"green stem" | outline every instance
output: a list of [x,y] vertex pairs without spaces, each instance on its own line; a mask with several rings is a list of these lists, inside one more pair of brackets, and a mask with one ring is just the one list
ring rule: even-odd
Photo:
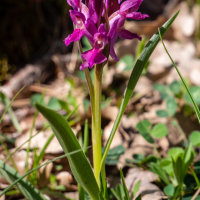
[[95,67],[94,86],[94,106],[92,110],[93,114],[92,131],[92,136],[93,154],[93,162],[95,178],[96,178],[98,184],[100,185],[99,178],[100,172],[100,168],[102,156],[101,149],[101,97],[102,81],[102,77],[103,67],[100,65],[96,65]]

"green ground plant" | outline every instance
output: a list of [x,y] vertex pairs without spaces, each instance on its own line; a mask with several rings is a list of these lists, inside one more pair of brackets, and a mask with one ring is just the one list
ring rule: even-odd
[[[44,195],[45,191],[40,191],[35,187],[35,183],[30,183],[31,179],[23,179],[26,177],[34,176],[34,171],[62,157],[67,157],[73,174],[81,189],[79,191],[80,193],[79,200],[88,199],[88,195],[89,195],[92,200],[105,200],[109,199],[106,178],[105,164],[109,154],[109,149],[118,126],[130,99],[133,93],[135,87],[148,61],[150,56],[160,40],[159,32],[156,32],[147,44],[133,67],[129,81],[122,100],[120,108],[108,141],[102,154],[101,139],[101,95],[102,73],[103,65],[99,64],[95,65],[94,78],[94,86],[88,69],[88,67],[84,70],[89,90],[92,110],[92,135],[93,157],[93,162],[94,172],[89,161],[86,156],[85,147],[83,150],[83,145],[75,136],[66,118],[55,111],[38,103],[34,105],[41,114],[46,118],[54,134],[57,138],[65,153],[65,155],[56,158],[36,167],[36,165],[40,164],[43,154],[40,156],[35,155],[36,161],[35,168],[28,171],[28,167],[26,175],[20,176],[14,169],[6,164],[2,160],[1,163],[0,172],[3,177],[10,182],[10,186],[5,189],[0,195],[1,196],[10,190],[14,186],[28,199],[45,199]],[[184,177],[188,168],[191,163],[191,144],[186,149],[184,153],[175,160],[172,160],[173,166],[177,183],[178,183],[177,189],[175,188],[174,198],[179,198]],[[160,137],[167,134],[166,128],[161,124],[159,124],[148,130],[149,138],[154,137]],[[123,173],[120,171],[123,189],[123,194],[122,199],[129,200],[134,196],[139,187],[138,185],[130,195],[125,184]],[[165,23],[160,30],[161,37],[163,36],[176,18],[179,12],[177,12],[174,16]],[[158,173],[162,181],[168,186],[167,176],[160,172],[159,164],[154,163],[154,165],[151,165],[153,170]],[[180,165],[182,166],[181,173],[177,170]],[[44,150],[53,136],[47,141],[47,145],[44,146]],[[52,186],[54,182],[54,178],[52,176]],[[9,109],[10,105],[6,108],[6,112]],[[200,111],[195,107],[196,112]],[[160,133],[160,128],[164,131]],[[143,128],[141,132],[144,136]],[[33,138],[31,134],[29,138]],[[149,128],[150,125],[146,126]]]

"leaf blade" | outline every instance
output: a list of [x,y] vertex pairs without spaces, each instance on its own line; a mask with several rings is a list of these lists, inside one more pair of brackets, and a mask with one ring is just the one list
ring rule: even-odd
[[[69,153],[77,150],[81,150],[80,144],[74,134],[65,118],[56,112],[38,104],[36,104],[36,108],[40,111],[50,124],[54,133],[62,147],[65,153]],[[71,155],[67,156],[70,164],[71,169],[77,181],[90,195],[93,199],[98,199],[97,194],[99,194],[99,188],[96,181],[90,164],[85,155],[83,151],[81,151],[76,154]]]
[[[104,165],[109,149],[113,139],[118,126],[120,122],[122,116],[125,110],[129,100],[131,98],[133,91],[144,68],[146,63],[157,45],[160,40],[159,33],[157,32],[150,40],[148,44],[145,47],[142,53],[138,59],[132,71],[131,76],[129,80],[128,85],[125,92],[124,97],[121,104],[119,111],[112,130],[108,141],[105,148],[102,159],[101,164],[101,170]],[[179,10],[177,13],[162,26],[161,35],[163,36],[176,18],[179,13]]]
[[[28,180],[23,179],[19,181],[19,185],[17,187],[20,191],[27,199],[34,200],[46,200],[46,198],[40,193],[38,189],[33,186]],[[11,167],[5,163],[1,160],[0,161],[0,175],[3,177],[11,184],[16,180],[22,176],[18,173]]]

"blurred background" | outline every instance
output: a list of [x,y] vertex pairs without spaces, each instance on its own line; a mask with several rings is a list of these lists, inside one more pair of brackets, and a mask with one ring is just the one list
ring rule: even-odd
[[[23,0],[19,2],[8,0],[1,0],[0,5],[0,17],[1,21],[0,28],[0,39],[1,43],[0,50],[0,58],[3,63],[8,63],[6,68],[5,64],[1,64],[1,69],[0,84],[4,84],[9,78],[27,63],[34,63],[45,57],[50,57],[54,54],[59,54],[63,55],[72,52],[72,45],[68,47],[65,46],[63,41],[73,30],[72,22],[69,16],[69,7],[65,0]],[[144,1],[139,11],[149,14],[150,18],[148,20],[154,21],[161,13],[162,15],[168,0],[154,0],[150,2]]]
[[[11,107],[4,117],[0,127],[0,134],[3,142],[0,146],[0,159],[4,160],[11,153],[19,147],[19,151],[13,155],[13,160],[20,174],[26,174],[25,164],[29,170],[34,167],[36,158],[43,149],[45,153],[37,165],[63,154],[62,149],[55,137],[51,137],[52,131],[46,128],[47,123],[41,114],[35,114],[34,102],[38,102],[65,115],[72,111],[80,105],[69,121],[77,137],[84,129],[84,123],[87,118],[91,124],[91,113],[89,97],[84,72],[79,70],[81,61],[76,42],[66,46],[63,41],[73,30],[73,24],[69,15],[70,7],[65,0],[0,0],[0,90],[2,95],[0,99],[0,117],[13,97],[22,87],[26,86],[13,102]],[[161,185],[156,182],[157,178],[154,174],[152,179],[146,181],[146,171],[141,171],[141,165],[133,171],[130,159],[137,160],[134,155],[142,154],[144,158],[149,155],[155,155],[159,154],[162,158],[166,158],[171,148],[185,148],[189,141],[193,142],[197,155],[194,162],[199,161],[199,155],[200,141],[195,139],[200,137],[200,130],[197,118],[188,95],[182,84],[178,75],[166,53],[161,43],[159,43],[145,67],[126,110],[111,147],[112,149],[106,161],[106,168],[110,186],[115,186],[119,181],[119,169],[123,168],[125,172],[125,180],[129,183],[140,175],[143,180],[144,188],[140,192],[144,193],[142,200],[151,199],[149,194],[153,195],[152,199],[159,200],[164,193]],[[126,29],[143,37],[141,43],[136,40],[124,40],[118,39],[115,45],[116,53],[121,60],[117,63],[110,58],[104,69],[102,92],[102,134],[103,146],[107,141],[119,109],[125,88],[136,60],[153,34],[171,17],[180,9],[179,15],[163,38],[167,48],[182,74],[198,106],[200,106],[200,0],[143,0],[138,12],[147,14],[151,17],[141,21],[128,20],[125,24]],[[66,157],[48,165],[30,178],[30,182],[53,199],[63,199],[59,195],[64,194],[69,198],[77,199],[77,184],[71,173]],[[152,128],[158,124],[164,124],[166,130],[162,137],[154,138],[154,145],[145,140],[140,134],[137,124],[144,120],[148,120]],[[23,199],[23,196],[14,189],[3,199]],[[84,51],[92,48],[84,36],[81,41]],[[0,192],[10,184],[0,176]],[[32,139],[30,144],[21,145],[34,134],[39,134]],[[195,191],[193,185],[186,185],[191,194]],[[92,162],[92,153],[90,148],[88,157]],[[94,70],[90,70],[91,76],[94,77]],[[13,166],[12,162],[8,159],[7,164]],[[148,169],[146,164],[143,169]],[[196,165],[200,168],[200,162]],[[8,152],[4,149],[6,145]]]

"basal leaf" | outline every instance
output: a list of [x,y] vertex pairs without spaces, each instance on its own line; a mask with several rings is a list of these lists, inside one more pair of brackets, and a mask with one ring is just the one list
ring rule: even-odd
[[[81,149],[80,145],[77,139],[74,134],[65,118],[59,114],[54,111],[44,107],[38,104],[36,104],[36,108],[40,111],[50,124],[54,133],[62,147],[65,153],[69,153]],[[93,200],[97,200],[98,199],[98,195],[100,191],[94,176],[93,171],[90,164],[83,151],[81,151],[77,153],[72,155],[67,156],[69,161],[70,166],[74,176],[79,184],[86,190],[93,199]]]
[[178,157],[176,161],[172,160],[173,166],[174,174],[179,185],[181,186],[183,183],[183,182],[185,175],[183,168],[184,163],[183,162],[182,158],[180,157]]
[[169,181],[166,173],[158,164],[154,163],[152,163],[148,165],[153,172],[158,175],[161,180],[167,185],[171,183]]
[[129,193],[125,183],[124,176],[122,171],[120,168],[120,174],[122,182],[124,192],[125,198],[125,199],[130,200],[129,195]]
[[[23,179],[21,180],[20,180],[18,185],[16,186],[17,188],[27,199],[32,200],[46,200],[46,198],[40,193],[38,189],[33,186],[28,180]],[[11,184],[15,181],[21,177],[21,175],[11,167],[5,163],[1,160],[0,161],[0,176],[2,176],[4,178]]]
[[173,158],[175,160],[176,162],[176,160],[179,156],[183,156],[184,152],[184,150],[180,147],[176,147],[172,148],[169,150],[167,154],[169,159]]
[[135,197],[136,194],[139,190],[141,182],[141,180],[139,180],[134,186],[131,196],[131,198],[132,200],[134,196]]
[[[152,53],[156,47],[159,41],[160,41],[159,32],[156,32],[145,47],[139,58],[137,60],[135,65],[133,69],[129,80],[128,85],[125,91],[123,100],[122,100],[120,108],[112,130],[108,141],[105,148],[105,151],[104,151],[101,163],[101,170],[103,166],[104,166],[107,155],[111,144],[118,126],[122,117],[123,114],[128,104],[129,100],[131,97],[135,87],[141,75],[144,68]],[[179,10],[177,13],[162,26],[160,30],[161,30],[161,36],[163,36],[169,28],[178,15],[179,14]]]

